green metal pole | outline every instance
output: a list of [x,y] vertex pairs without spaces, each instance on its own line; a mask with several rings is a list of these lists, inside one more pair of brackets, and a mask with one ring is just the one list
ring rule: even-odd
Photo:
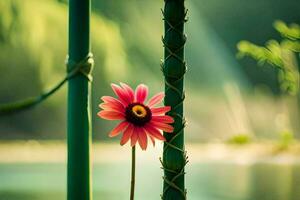
[[186,69],[186,65],[184,59],[184,46],[186,41],[186,37],[184,33],[184,26],[186,14],[186,10],[184,4],[184,0],[165,0],[165,5],[163,13],[164,19],[165,34],[163,40],[164,48],[164,60],[162,67],[165,78],[165,100],[164,98],[165,105],[171,106],[172,110],[168,113],[175,118],[174,127],[174,133],[165,133],[166,142],[164,144],[163,158],[162,163],[164,170],[164,179],[162,199],[165,200],[182,200],[186,199],[185,183],[184,176],[184,168],[187,162],[184,144],[184,126],[185,124],[183,116],[184,86],[184,76]]
[[[67,179],[68,183],[67,190],[67,200],[88,200],[92,199],[91,190],[90,161],[91,131],[90,102],[90,96],[91,84],[83,74],[80,73],[69,81],[68,86],[68,121],[67,119],[68,126],[67,130],[68,134],[68,168]],[[90,0],[69,0],[69,62],[79,62],[85,58],[90,52]]]

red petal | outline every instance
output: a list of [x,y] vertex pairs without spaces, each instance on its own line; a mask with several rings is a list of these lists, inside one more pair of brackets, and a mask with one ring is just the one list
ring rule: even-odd
[[134,126],[131,124],[130,123],[124,132],[120,142],[121,146],[122,145],[126,144],[130,138],[134,129]]
[[170,106],[163,106],[165,107],[151,108],[152,115],[160,115],[164,114],[172,109],[171,108]]
[[149,134],[148,135],[148,136],[150,139],[153,145],[154,147],[155,145],[155,140],[153,136]]
[[119,135],[119,133],[123,131],[128,125],[129,123],[126,121],[124,121],[120,123],[110,132],[109,137],[114,137],[118,135]]
[[114,92],[119,98],[123,105],[126,106],[130,103],[132,102],[130,102],[130,98],[129,96],[125,90],[119,86],[115,84],[111,84],[111,86]]
[[121,82],[120,84],[127,93],[130,99],[129,98],[130,102],[132,102],[134,101],[134,92],[132,88],[126,84]]
[[148,87],[146,86],[147,85],[141,84],[137,86],[135,93],[135,101],[136,101],[140,103],[144,103],[145,99],[146,100],[148,93]]
[[167,116],[154,116],[152,117],[152,121],[164,123],[174,123],[174,121],[173,117],[169,116],[165,115]]
[[138,142],[142,150],[146,150],[147,146],[147,136],[145,130],[142,128],[138,128]]
[[151,125],[156,128],[164,131],[165,132],[172,133],[174,130],[173,126],[172,126],[168,124],[158,122],[152,121],[150,121],[149,125]]
[[108,120],[120,120],[125,119],[124,114],[119,112],[111,111],[101,110],[103,111],[98,112],[98,114],[97,115],[102,118]]
[[159,130],[154,127],[151,125],[147,124],[146,126],[145,124],[145,128],[147,132],[149,135],[154,137],[160,140],[164,141],[166,140]]
[[132,147],[135,146],[136,143],[138,139],[138,134],[135,126],[132,132],[131,139],[131,145]]
[[102,103],[98,105],[100,106],[99,107],[105,110],[107,110],[119,112],[124,112],[125,110],[123,105],[120,105],[122,106],[116,104],[110,103]]
[[148,107],[150,107],[150,108],[154,106],[162,101],[164,97],[165,96],[163,92],[161,92],[157,94],[150,99],[148,103]]
[[104,96],[101,98],[105,103],[114,104],[114,105],[119,107],[121,108],[125,108],[123,104],[122,105],[121,101],[113,97],[109,96]]

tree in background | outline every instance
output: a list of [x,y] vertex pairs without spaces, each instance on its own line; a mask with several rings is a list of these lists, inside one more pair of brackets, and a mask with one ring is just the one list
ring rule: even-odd
[[[299,64],[298,64],[300,48],[300,27],[298,24],[294,24],[288,25],[282,21],[275,21],[273,25],[277,32],[281,35],[282,39],[281,41],[277,41],[273,39],[267,41],[266,46],[259,46],[252,43],[248,41],[242,41],[238,43],[237,47],[239,51],[237,55],[240,58],[248,56],[258,61],[258,65],[263,65],[267,63],[279,70],[278,76],[278,80],[280,84],[280,88],[283,94],[289,95],[293,98],[294,106],[298,109],[292,111],[298,113],[299,109],[299,104],[300,99],[299,92]],[[289,132],[284,131],[281,136],[284,146],[293,138],[293,134]]]
[[279,69],[278,80],[280,82],[281,90],[291,95],[297,95],[299,90],[299,68],[296,54],[300,53],[300,26],[296,24],[287,25],[281,21],[276,21],[274,24],[274,28],[280,33],[283,38],[282,41],[279,42],[273,39],[268,41],[265,46],[259,46],[247,41],[242,41],[238,43],[237,47],[239,51],[238,56],[240,58],[247,56],[249,56],[257,60],[260,65],[262,65],[267,62],[276,68]]

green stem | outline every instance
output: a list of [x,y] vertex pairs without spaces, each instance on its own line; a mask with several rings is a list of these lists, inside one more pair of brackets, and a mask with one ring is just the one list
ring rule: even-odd
[[164,60],[162,67],[165,78],[165,97],[164,101],[166,106],[171,106],[172,110],[168,114],[174,117],[174,133],[164,133],[165,139],[162,164],[164,169],[164,178],[162,200],[182,200],[186,199],[185,183],[184,176],[184,168],[187,162],[184,145],[184,129],[183,106],[184,94],[183,90],[184,86],[184,76],[186,69],[186,65],[184,59],[184,45],[186,41],[186,38],[184,34],[184,25],[186,14],[186,10],[184,4],[184,0],[165,0],[165,5],[163,13],[164,19],[165,34],[163,39],[164,49]]
[[[91,83],[84,74],[80,73],[68,81],[68,126],[67,130],[68,134],[68,168],[67,179],[68,183],[67,188],[67,200],[92,200],[91,189],[90,162],[91,130],[90,103],[90,97]],[[78,63],[89,55],[90,51],[90,0],[69,0],[69,63]],[[77,65],[69,65],[69,71],[73,69]]]
[[131,172],[131,181],[130,196],[130,200],[134,200],[134,196],[135,184],[135,169],[136,159],[135,146],[133,146],[132,149],[132,157]]
[[42,102],[52,95],[62,87],[68,79],[66,77],[56,85],[50,90],[40,95],[41,96],[26,98],[26,99],[10,103],[0,105],[0,116],[14,113],[27,109],[31,108],[36,105]]

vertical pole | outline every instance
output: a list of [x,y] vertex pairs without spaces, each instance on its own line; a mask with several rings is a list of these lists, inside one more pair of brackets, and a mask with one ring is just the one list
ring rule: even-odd
[[[91,192],[90,163],[91,126],[90,107],[90,94],[91,84],[83,74],[79,73],[76,76],[69,80],[68,85],[68,118],[67,120],[68,126],[67,130],[68,134],[68,164],[67,171],[68,169],[67,178],[68,183],[67,190],[67,200],[88,200],[92,199]],[[76,63],[84,59],[90,53],[90,0],[69,0],[69,62],[71,61]]]
[[165,0],[165,6],[163,12],[165,32],[163,40],[164,48],[164,61],[162,65],[162,69],[165,77],[165,97],[164,101],[166,106],[171,106],[172,110],[168,114],[174,117],[175,121],[174,124],[174,133],[165,133],[166,142],[164,144],[163,158],[162,163],[164,171],[164,179],[162,199],[165,200],[182,200],[186,199],[185,183],[184,176],[184,168],[187,162],[184,144],[184,126],[185,124],[183,116],[184,86],[184,76],[186,69],[186,64],[184,60],[184,46],[186,41],[186,37],[184,33],[184,26],[186,14],[186,10],[184,4],[184,0]]

